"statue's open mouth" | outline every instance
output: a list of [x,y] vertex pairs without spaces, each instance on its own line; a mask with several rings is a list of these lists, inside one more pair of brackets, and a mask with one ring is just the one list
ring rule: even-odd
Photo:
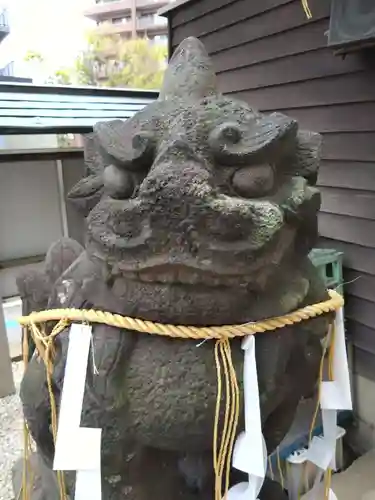
[[140,281],[146,283],[154,283],[173,284],[194,285],[201,284],[207,286],[232,286],[239,285],[244,278],[243,276],[226,274],[219,274],[212,271],[203,270],[198,268],[180,264],[165,264],[145,268],[135,271],[125,271],[123,275],[129,279]]
[[106,269],[110,268],[113,276],[120,276],[132,281],[150,284],[179,285],[200,285],[208,287],[233,287],[244,286],[248,287],[250,282],[259,286],[260,275],[264,278],[270,274],[293,246],[295,231],[293,227],[285,227],[282,233],[268,242],[267,247],[251,252],[241,249],[241,241],[239,246],[241,251],[237,251],[235,260],[232,251],[224,251],[205,249],[197,256],[184,251],[176,244],[169,245],[173,248],[159,248],[136,244],[132,252],[127,253],[123,251],[125,245],[117,245],[123,240],[112,233],[101,233],[101,239],[94,232],[89,248],[92,254],[101,261],[106,263]]

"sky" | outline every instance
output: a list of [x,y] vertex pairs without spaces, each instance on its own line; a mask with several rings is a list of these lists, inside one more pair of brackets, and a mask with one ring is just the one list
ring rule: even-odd
[[[83,17],[83,9],[93,3],[93,0],[0,0],[0,5],[8,9],[10,20],[10,34],[0,45],[0,67],[12,61],[15,61],[17,76],[29,76],[21,73],[33,71],[30,67],[22,62],[24,57],[28,50],[40,52],[46,60],[44,71],[52,73],[60,67],[71,66],[76,56],[85,46],[85,34],[93,23],[87,19]],[[39,75],[29,75],[35,77]]]

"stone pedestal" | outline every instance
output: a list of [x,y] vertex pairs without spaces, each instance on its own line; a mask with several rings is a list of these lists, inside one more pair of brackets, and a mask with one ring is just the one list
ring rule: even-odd
[[[332,488],[339,500],[370,500],[375,499],[375,478],[374,474],[375,466],[375,450],[371,450],[371,451],[357,459],[348,469],[343,472],[333,475],[332,480]],[[324,487],[322,483],[319,493],[319,496],[314,497],[314,500],[324,500]],[[312,500],[312,495],[308,493],[303,497],[303,500]]]

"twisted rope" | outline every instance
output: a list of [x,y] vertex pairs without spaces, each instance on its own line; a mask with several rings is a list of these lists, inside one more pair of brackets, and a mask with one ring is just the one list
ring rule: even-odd
[[[55,309],[32,313],[19,319],[19,323],[23,326],[25,330],[23,352],[26,367],[28,348],[27,340],[29,332],[34,340],[37,350],[44,361],[46,368],[51,410],[52,433],[55,442],[57,431],[57,412],[55,399],[52,387],[52,381],[54,350],[54,340],[71,322],[98,323],[139,332],[173,338],[202,340],[211,339],[216,340],[214,352],[218,384],[214,426],[213,445],[215,480],[215,500],[221,500],[223,496],[227,498],[232,455],[239,417],[239,389],[235,369],[232,362],[230,340],[235,337],[242,337],[268,331],[272,331],[332,312],[342,307],[344,303],[342,296],[333,290],[328,290],[329,299],[320,303],[307,306],[285,315],[251,323],[232,325],[200,327],[156,323],[96,310],[62,309]],[[23,500],[29,500],[30,490],[27,485],[28,445],[28,430],[25,424],[25,462],[23,482]],[[63,472],[59,471],[57,475],[61,500],[66,500],[67,496]],[[223,402],[225,407],[223,427],[219,438],[219,417]],[[50,321],[59,321],[48,335],[42,325]],[[326,477],[328,485],[330,477]]]
[[138,319],[102,311],[71,309],[54,309],[32,313],[19,319],[19,323],[23,326],[32,326],[39,323],[63,320],[67,322],[80,322],[106,324],[106,325],[139,332],[175,338],[200,340],[209,339],[223,340],[271,331],[298,323],[336,310],[343,306],[344,301],[341,295],[333,290],[329,290],[329,299],[323,302],[307,306],[285,315],[265,320],[237,325],[214,326],[202,327],[166,324]]
[[308,4],[308,0],[301,0],[303,8],[307,18],[310,19],[312,18],[312,14]]

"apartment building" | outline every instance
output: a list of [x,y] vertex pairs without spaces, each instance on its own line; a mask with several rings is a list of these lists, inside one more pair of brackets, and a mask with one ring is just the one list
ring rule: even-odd
[[[32,83],[32,80],[28,78],[24,78],[16,76],[16,72],[14,60],[10,62],[0,68],[0,82]],[[0,44],[7,38],[10,32],[10,27],[9,22],[8,11],[4,8],[0,8]]]
[[[6,9],[0,7],[0,44],[4,41],[9,34],[10,30],[9,27],[8,14],[6,10]],[[2,68],[0,68],[0,79],[3,75],[5,77],[9,77],[14,76],[11,73],[12,66],[11,65],[7,65]]]
[[85,10],[84,15],[88,18],[93,19],[104,34],[113,35],[120,35],[125,38],[148,37],[149,39],[161,42],[167,42],[167,19],[158,15],[158,10],[172,1],[170,0],[95,0],[95,4]]
[[0,7],[0,43],[8,36],[9,32],[10,32],[9,27],[8,17],[6,9]]

